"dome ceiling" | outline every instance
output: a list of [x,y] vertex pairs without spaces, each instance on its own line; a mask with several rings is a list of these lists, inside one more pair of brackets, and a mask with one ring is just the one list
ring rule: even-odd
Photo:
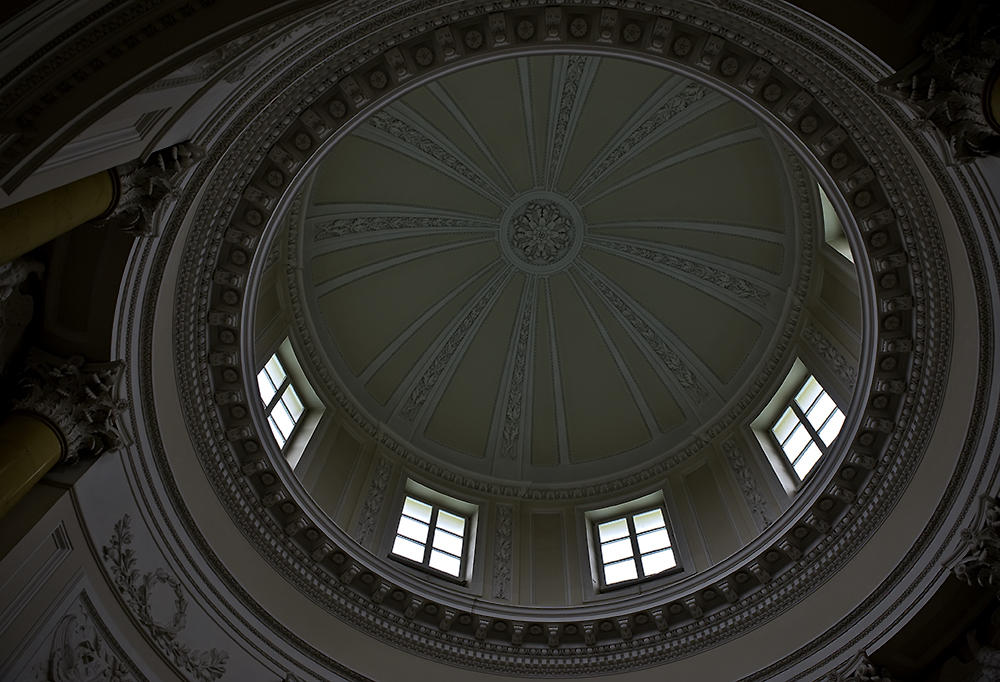
[[800,247],[788,166],[796,163],[748,110],[709,88],[668,71],[616,58],[569,55],[510,58],[458,72],[418,88],[372,115],[332,149],[316,171],[307,198],[301,251],[305,302],[332,375],[360,409],[422,454],[450,467],[505,480],[569,484],[622,473],[689,442],[760,382],[765,361],[787,323],[789,293],[800,269],[794,257]]

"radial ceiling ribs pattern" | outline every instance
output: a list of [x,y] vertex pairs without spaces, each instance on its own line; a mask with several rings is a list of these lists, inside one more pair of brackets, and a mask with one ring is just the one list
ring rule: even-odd
[[782,155],[764,128],[744,108],[700,84],[660,69],[618,59],[568,55],[509,59],[458,72],[418,89],[373,115],[334,148],[315,174],[305,226],[307,299],[334,373],[365,410],[418,450],[473,472],[515,480],[572,482],[621,471],[683,443],[721,411],[756,374],[781,325],[794,264],[795,222]]

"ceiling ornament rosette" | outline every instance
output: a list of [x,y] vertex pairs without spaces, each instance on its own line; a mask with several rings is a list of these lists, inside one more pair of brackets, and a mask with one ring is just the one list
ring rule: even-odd
[[[399,36],[377,57],[360,59],[348,50],[338,53],[345,70],[336,85],[285,92],[277,106],[302,113],[269,132],[251,128],[216,169],[205,194],[220,199],[195,217],[177,297],[179,302],[175,346],[189,426],[212,483],[245,534],[289,580],[339,616],[373,634],[413,650],[458,664],[528,675],[604,672],[670,660],[718,643],[774,615],[825,579],[869,536],[915,466],[940,400],[941,354],[949,348],[951,329],[945,308],[931,304],[950,295],[948,275],[940,266],[940,237],[917,174],[900,151],[889,144],[895,138],[877,107],[863,100],[850,112],[827,110],[830,98],[854,102],[855,86],[824,69],[807,75],[766,45],[772,42],[750,23],[724,28],[714,10],[692,5],[686,14],[673,8],[656,17],[640,9],[491,8],[489,16],[454,9],[432,38]],[[854,438],[822,467],[816,484],[799,495],[786,517],[735,557],[707,573],[705,581],[725,582],[737,601],[723,605],[709,583],[683,586],[688,592],[666,595],[661,609],[646,604],[622,625],[596,614],[578,612],[558,625],[563,640],[553,649],[529,636],[519,644],[494,631],[482,642],[461,616],[449,631],[412,618],[406,590],[389,591],[393,599],[375,603],[365,582],[336,580],[378,569],[352,553],[347,537],[325,537],[319,521],[293,500],[267,506],[264,499],[284,484],[249,422],[245,375],[251,378],[243,294],[252,273],[247,258],[260,247],[263,229],[291,182],[317,152],[318,138],[327,137],[361,105],[369,105],[400,78],[415,78],[478,50],[544,49],[543,36],[564,47],[611,46],[716,82],[795,138],[798,149],[810,149],[834,199],[843,201],[855,217],[856,229],[849,225],[866,283],[875,281],[866,332],[878,357],[868,357],[860,374]],[[568,624],[602,624],[591,647],[575,640]],[[804,58],[795,42],[774,46]],[[256,162],[248,167],[234,159],[239,149]],[[792,37],[806,44],[811,39],[782,24]],[[481,612],[485,618],[510,619],[514,614]],[[227,190],[233,184],[246,188],[240,196]],[[207,179],[207,163],[196,177]],[[870,513],[858,514],[860,500]]]

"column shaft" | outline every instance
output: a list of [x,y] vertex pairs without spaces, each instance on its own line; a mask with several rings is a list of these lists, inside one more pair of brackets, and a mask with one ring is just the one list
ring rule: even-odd
[[59,460],[62,453],[62,444],[60,438],[50,425],[41,419],[30,414],[12,413],[0,420],[0,520]]
[[5,263],[92,219],[96,218],[111,209],[116,197],[115,182],[112,177],[113,172],[104,171],[0,209],[0,263]]

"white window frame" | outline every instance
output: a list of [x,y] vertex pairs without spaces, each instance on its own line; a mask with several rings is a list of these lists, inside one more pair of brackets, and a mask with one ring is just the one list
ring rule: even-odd
[[[450,504],[450,498],[442,494],[433,494],[427,495],[417,490],[407,490],[404,494],[402,502],[396,515],[388,552],[390,558],[439,578],[463,585],[468,584],[470,568],[472,564],[473,544],[475,540],[475,526],[478,514],[468,509],[475,506],[468,503]],[[458,575],[454,575],[430,565],[432,552],[436,550],[455,558],[454,554],[434,545],[434,534],[439,531],[455,535],[444,529],[438,529],[439,516],[441,511],[464,519],[461,554]],[[407,498],[431,507],[429,522],[406,515],[417,522],[428,526],[428,532],[425,541],[419,542],[400,533],[400,526],[402,522]],[[423,545],[423,556],[421,562],[393,551],[397,537],[403,537],[408,541]],[[408,488],[417,487],[410,482]]]
[[[846,415],[831,393],[827,390],[811,371],[797,386],[767,430],[769,436],[781,454],[789,472],[800,485],[815,471],[818,465],[828,454],[840,435]],[[793,458],[784,447],[798,426],[793,427],[782,442],[773,431],[789,409],[791,409],[801,427],[805,429],[809,436],[809,440]],[[815,427],[807,416],[825,394],[833,402],[834,408],[819,428]],[[819,386],[820,391],[808,408],[803,409],[797,402],[797,397],[811,379]],[[809,448],[810,444],[814,444],[819,450],[821,454],[802,476],[794,467]],[[827,445],[819,433],[838,413],[841,418],[841,427]]]
[[[603,592],[632,586],[642,582],[659,579],[679,573],[684,570],[678,547],[678,540],[672,529],[666,507],[662,500],[648,500],[648,496],[627,503],[588,514],[588,520],[593,560],[599,591]],[[628,535],[621,538],[629,538],[633,553],[628,557],[605,562],[601,543],[599,527],[604,524],[617,521],[625,518],[628,529]],[[634,517],[657,510],[661,513],[669,544],[666,548],[658,548],[644,553],[640,551],[638,536],[661,529],[659,527],[640,533],[636,533]],[[667,549],[671,552],[674,565],[658,572],[646,575],[642,565],[642,557]],[[605,570],[607,566],[624,561],[630,559],[635,563],[637,578],[608,583]]]
[[[306,417],[309,407],[303,399],[301,391],[293,383],[288,369],[282,361],[278,352],[274,352],[257,373],[258,392],[261,373],[265,375],[272,386],[275,386],[275,392],[269,401],[264,404],[265,419],[280,450],[284,451],[291,441]],[[272,414],[279,405],[286,411],[293,425],[288,434],[283,434]],[[292,412],[285,403],[285,394],[290,386],[302,408],[298,416],[293,416]],[[276,362],[285,376],[277,387],[267,367],[272,361]],[[284,439],[283,443],[278,437],[279,433]],[[260,394],[261,399],[263,403],[263,395]]]

